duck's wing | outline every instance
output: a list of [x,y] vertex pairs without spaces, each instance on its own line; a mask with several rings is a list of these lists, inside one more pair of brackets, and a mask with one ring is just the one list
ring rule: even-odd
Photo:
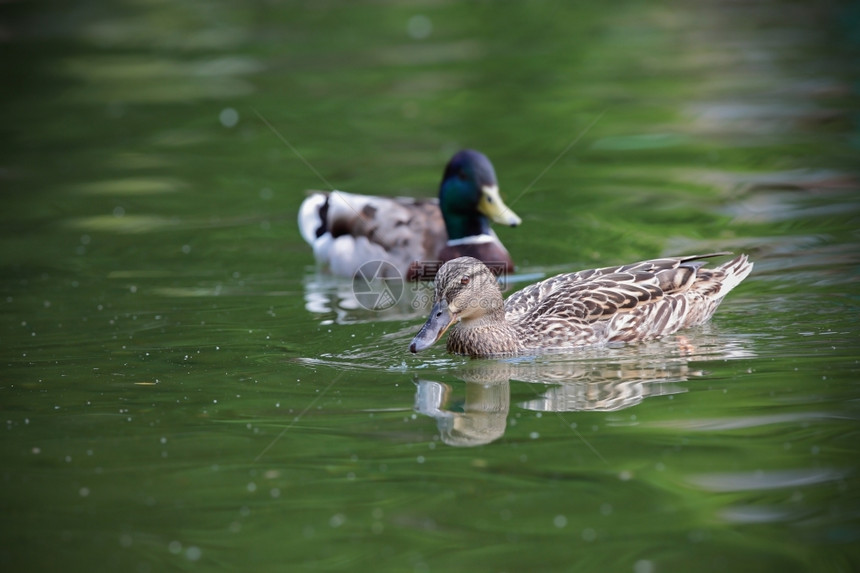
[[317,259],[330,264],[333,270],[343,267],[352,268],[375,258],[392,262],[400,268],[405,268],[413,260],[432,258],[445,244],[447,233],[436,199],[394,198],[353,194],[340,191],[313,192],[303,203],[299,211],[299,229],[306,241],[313,246]]
[[506,318],[536,345],[590,344],[600,342],[645,340],[673,332],[681,328],[701,323],[710,318],[722,298],[750,272],[752,265],[743,255],[712,270],[702,269],[702,259],[723,254],[713,254],[649,260],[622,266],[588,270],[556,276],[531,286],[511,296],[505,303]]
[[746,255],[741,255],[713,269],[701,268],[706,263],[696,260],[703,257],[682,260],[676,268],[658,271],[654,276],[663,295],[633,306],[629,309],[620,310],[613,315],[601,317],[600,322],[606,325],[603,334],[608,342],[629,342],[650,339],[673,333],[681,329],[701,324],[710,319],[726,295],[750,274],[753,266]]

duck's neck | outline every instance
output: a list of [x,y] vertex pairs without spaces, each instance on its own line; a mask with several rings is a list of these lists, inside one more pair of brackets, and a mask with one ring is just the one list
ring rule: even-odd
[[477,207],[482,193],[475,184],[468,183],[456,177],[446,176],[440,188],[439,205],[447,229],[449,241],[477,235],[490,234],[490,222],[488,217],[478,211]]
[[450,330],[447,342],[448,352],[475,357],[489,357],[510,355],[515,354],[522,350],[522,346],[515,330],[506,320],[503,311],[485,315],[480,318],[467,321],[462,321]]
[[485,235],[490,233],[490,226],[489,219],[485,216],[479,213],[454,213],[443,210],[443,216],[448,235],[448,239],[452,240],[481,235]]

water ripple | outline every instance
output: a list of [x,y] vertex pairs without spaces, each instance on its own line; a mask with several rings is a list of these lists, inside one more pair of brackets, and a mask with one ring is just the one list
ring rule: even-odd
[[736,492],[754,490],[765,490],[814,485],[821,483],[843,479],[848,474],[848,470],[840,470],[833,468],[811,468],[807,469],[799,469],[744,472],[731,472],[696,474],[687,477],[685,481],[689,484],[700,489],[712,492]]
[[655,423],[652,427],[679,429],[695,431],[712,431],[745,429],[767,425],[797,422],[808,420],[835,419],[845,419],[845,416],[840,416],[825,412],[798,412],[794,413],[752,416],[732,418],[677,420]]
[[795,519],[806,513],[805,511],[790,509],[784,507],[770,506],[738,505],[728,507],[718,512],[718,515],[725,521],[731,523],[739,523],[743,524],[785,522]]

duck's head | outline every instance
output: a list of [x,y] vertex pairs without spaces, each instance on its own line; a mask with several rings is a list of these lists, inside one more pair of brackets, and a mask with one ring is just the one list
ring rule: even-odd
[[439,270],[435,278],[435,293],[434,304],[427,320],[410,345],[410,351],[415,353],[430,347],[455,323],[462,321],[464,326],[478,322],[489,315],[497,319],[504,316],[504,302],[496,277],[484,263],[472,257],[460,257],[446,262]]
[[440,187],[439,203],[450,239],[460,239],[466,237],[489,233],[489,220],[503,225],[518,226],[522,220],[502,201],[494,169],[488,158],[480,152],[472,150],[462,150],[455,154],[446,167]]

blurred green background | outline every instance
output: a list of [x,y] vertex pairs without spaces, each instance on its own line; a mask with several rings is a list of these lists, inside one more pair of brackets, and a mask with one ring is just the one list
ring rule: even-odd
[[[860,14],[856,3],[835,1],[410,2],[188,2],[12,2],[0,6],[3,81],[0,240],[0,404],[5,437],[0,444],[0,565],[4,570],[515,571],[854,571],[860,567],[858,477],[858,193]],[[416,357],[406,351],[424,316],[406,304],[379,314],[356,307],[350,283],[320,271],[296,227],[296,211],[307,189],[332,187],[358,193],[434,196],[449,155],[463,147],[479,148],[493,160],[503,194],[524,224],[497,231],[518,265],[518,285],[557,272],[671,255],[727,250],[751,254],[756,270],[724,303],[711,324],[661,342],[523,360],[473,361],[447,355],[442,344]]]

